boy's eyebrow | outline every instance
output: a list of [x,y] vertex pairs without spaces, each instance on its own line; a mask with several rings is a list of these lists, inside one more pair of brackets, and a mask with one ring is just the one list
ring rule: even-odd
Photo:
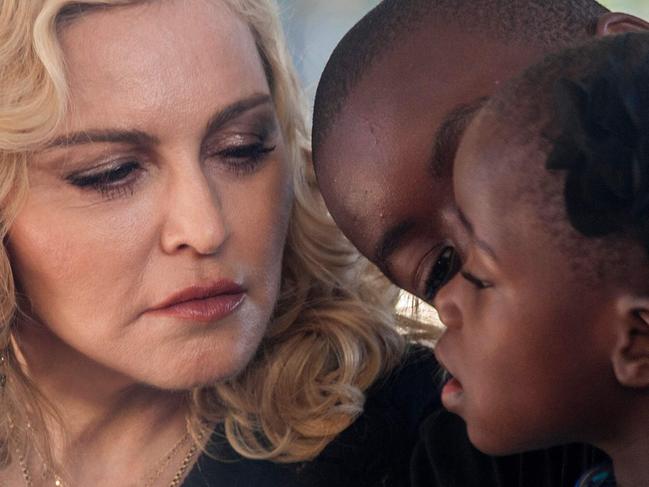
[[[452,167],[454,154],[457,149],[462,133],[475,113],[486,103],[488,97],[484,96],[465,104],[461,104],[456,106],[446,114],[434,137],[433,151],[429,168],[433,178],[444,177],[448,168]],[[374,260],[387,277],[392,278],[389,266],[389,259],[416,225],[414,221],[407,220],[400,222],[387,230],[381,237],[374,250]],[[468,223],[465,218],[464,222]]]
[[433,151],[430,159],[429,170],[433,177],[439,178],[452,174],[452,167],[454,158],[464,131],[475,114],[488,101],[489,97],[484,96],[467,103],[457,105],[453,108],[443,117],[442,121],[435,134],[433,141]]
[[416,226],[415,222],[411,220],[407,220],[398,223],[386,231],[381,237],[374,251],[374,260],[382,271],[392,280],[392,274],[390,270],[389,260],[391,256],[399,247],[401,243]]
[[[137,146],[153,146],[160,143],[158,138],[150,134],[136,129],[128,130],[102,129],[91,129],[82,131],[69,133],[56,138],[45,146],[45,150],[61,147],[65,147],[97,143],[122,143]],[[273,100],[269,94],[255,94],[249,97],[239,100],[227,106],[215,114],[209,121],[206,128],[206,133],[214,132],[233,119],[245,112],[265,103],[269,103]]]
[[483,240],[479,239],[476,235],[473,225],[464,214],[460,208],[456,207],[455,209],[455,213],[463,227],[464,227],[471,237],[471,241],[478,247],[490,256],[493,260],[497,262],[498,260],[494,251],[490,245]]

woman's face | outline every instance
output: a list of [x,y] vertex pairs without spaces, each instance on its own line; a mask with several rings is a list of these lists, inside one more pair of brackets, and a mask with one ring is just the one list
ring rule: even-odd
[[63,28],[61,39],[69,78],[71,109],[53,144],[34,155],[29,166],[30,189],[28,199],[10,231],[9,244],[14,272],[21,290],[28,298],[27,313],[43,327],[26,326],[27,348],[40,347],[39,355],[52,361],[80,355],[93,367],[119,372],[125,378],[165,388],[184,388],[232,376],[248,364],[266,329],[278,294],[283,249],[292,199],[289,163],[260,58],[249,28],[220,1],[174,0],[90,11]]

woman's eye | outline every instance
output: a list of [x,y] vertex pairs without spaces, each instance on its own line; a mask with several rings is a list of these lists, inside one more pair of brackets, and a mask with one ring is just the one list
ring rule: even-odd
[[137,173],[143,169],[138,161],[126,161],[106,170],[99,172],[77,173],[71,175],[66,178],[72,185],[84,189],[89,189],[99,191],[104,197],[112,197],[119,196],[129,193],[137,177]]
[[428,301],[432,301],[439,289],[444,285],[457,273],[461,266],[460,260],[456,250],[452,247],[445,247],[439,255],[426,281],[424,295],[424,299]]
[[276,149],[276,145],[266,145],[261,142],[251,144],[228,147],[220,150],[215,153],[212,157],[217,157],[232,170],[238,173],[247,173],[251,172],[259,166],[259,164],[265,160],[265,156],[271,153]]

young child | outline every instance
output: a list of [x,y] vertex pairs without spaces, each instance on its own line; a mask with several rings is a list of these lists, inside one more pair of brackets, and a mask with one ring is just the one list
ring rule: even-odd
[[548,57],[502,89],[477,114],[465,132],[454,163],[454,191],[458,208],[449,218],[453,227],[453,241],[430,274],[438,277],[445,272],[447,281],[433,300],[447,329],[436,347],[436,355],[452,375],[442,391],[444,405],[464,418],[472,443],[489,454],[503,454],[575,441],[591,443],[607,452],[612,458],[617,485],[610,466],[585,474],[580,485],[649,486],[649,34],[627,34],[595,42]]

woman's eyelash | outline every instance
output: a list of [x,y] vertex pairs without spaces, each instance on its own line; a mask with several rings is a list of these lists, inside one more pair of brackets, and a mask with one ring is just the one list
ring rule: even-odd
[[[142,169],[141,163],[136,160],[127,160],[103,171],[86,173],[82,172],[69,175],[65,179],[74,186],[86,190],[96,190],[104,197],[111,199],[132,194],[134,185],[137,181],[137,175]],[[266,155],[274,151],[276,146],[268,146],[259,142],[251,144],[228,147],[214,153],[211,157],[217,157],[228,166],[228,169],[240,174],[244,174],[253,172]]]
[[[136,160],[127,160],[103,171],[86,173],[82,172],[69,175],[65,179],[74,186],[86,190],[94,190],[100,192],[102,196],[111,199],[132,194],[133,186],[137,180],[137,173],[143,169],[140,162]],[[227,165],[228,169],[240,174],[244,174],[253,172],[266,155],[274,151],[276,147],[275,145],[266,145],[260,141],[255,143],[228,147],[215,152],[211,157],[217,157]]]
[[255,170],[265,158],[265,156],[271,153],[276,149],[276,145],[266,145],[261,142],[256,143],[229,147],[214,152],[211,156],[220,158],[230,169],[240,174],[249,173]]
[[89,189],[99,191],[105,197],[113,198],[127,195],[132,192],[132,186],[135,182],[136,178],[136,173],[142,169],[140,163],[136,161],[126,161],[107,170],[95,173],[76,173],[71,175],[66,178],[71,184],[82,189]]

